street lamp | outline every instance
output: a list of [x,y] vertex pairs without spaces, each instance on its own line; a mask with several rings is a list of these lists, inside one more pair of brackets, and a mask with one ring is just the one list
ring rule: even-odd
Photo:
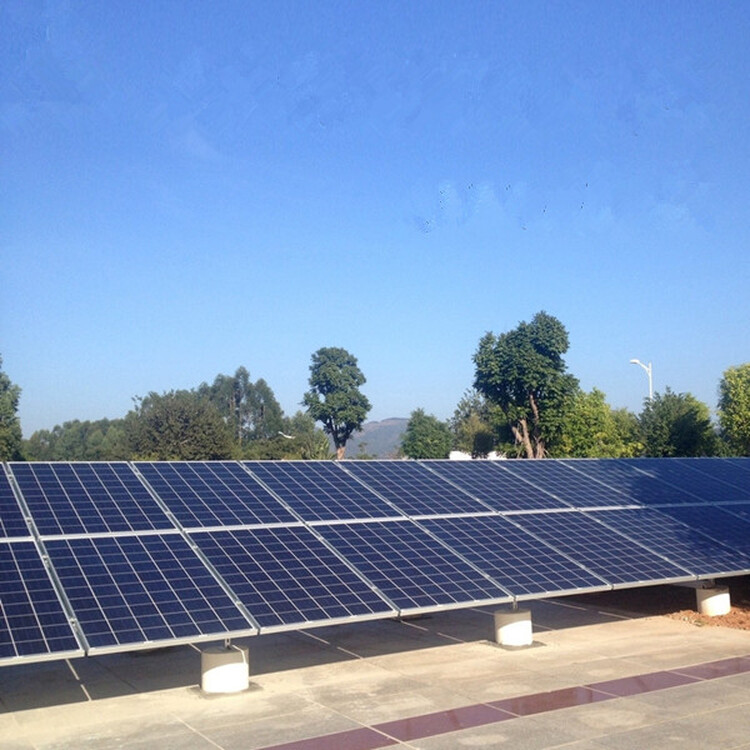
[[630,362],[631,364],[635,364],[639,366],[644,369],[648,376],[649,386],[649,401],[653,400],[652,372],[652,363],[649,362],[647,366],[638,359],[631,359]]

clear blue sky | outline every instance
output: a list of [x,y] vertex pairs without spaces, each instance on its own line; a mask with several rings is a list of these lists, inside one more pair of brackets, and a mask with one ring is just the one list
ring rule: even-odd
[[587,390],[598,386],[613,404],[639,411],[648,387],[645,373],[628,360],[653,361],[655,390],[690,392],[713,408],[723,370],[750,360],[750,16],[746,2],[256,2],[4,1],[0,7],[0,236],[1,245],[0,348],[5,372],[23,389],[19,411],[25,436],[68,420],[124,416],[136,395],[194,386],[243,365],[270,384],[287,415],[297,410],[307,383],[311,353],[323,346],[342,346],[359,358],[374,419],[408,415],[416,407],[446,419],[473,379],[472,355],[485,331],[504,332],[543,309],[562,320],[570,333],[569,368]]

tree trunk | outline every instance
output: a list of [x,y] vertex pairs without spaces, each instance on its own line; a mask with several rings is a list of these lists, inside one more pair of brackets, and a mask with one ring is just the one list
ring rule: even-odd
[[535,456],[529,435],[528,426],[525,419],[520,419],[519,422],[520,429],[514,425],[511,428],[516,440],[523,445],[527,458],[534,458]]
[[336,460],[343,460],[345,455],[346,445],[341,445],[343,446],[338,446],[336,449]]

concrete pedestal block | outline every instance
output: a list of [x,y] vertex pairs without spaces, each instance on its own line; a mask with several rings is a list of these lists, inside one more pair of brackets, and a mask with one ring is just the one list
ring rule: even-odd
[[531,646],[533,642],[531,611],[524,609],[500,610],[494,613],[494,622],[496,642],[502,646],[515,647]]
[[202,690],[207,693],[233,693],[247,690],[249,686],[249,653],[247,647],[231,645],[229,646],[215,646],[204,649],[201,654]]
[[731,609],[730,595],[728,587],[718,587],[696,589],[697,609],[699,613],[709,616],[716,616],[728,614]]

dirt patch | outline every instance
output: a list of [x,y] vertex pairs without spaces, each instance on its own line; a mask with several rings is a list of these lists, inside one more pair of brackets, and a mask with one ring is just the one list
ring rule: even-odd
[[663,616],[691,623],[697,626],[720,626],[750,631],[750,576],[733,578],[717,579],[717,585],[728,586],[730,591],[731,611],[726,615],[709,617],[696,612],[696,595],[694,589],[670,585],[646,587],[591,594],[574,598],[590,606],[595,606],[602,610],[626,616]]

